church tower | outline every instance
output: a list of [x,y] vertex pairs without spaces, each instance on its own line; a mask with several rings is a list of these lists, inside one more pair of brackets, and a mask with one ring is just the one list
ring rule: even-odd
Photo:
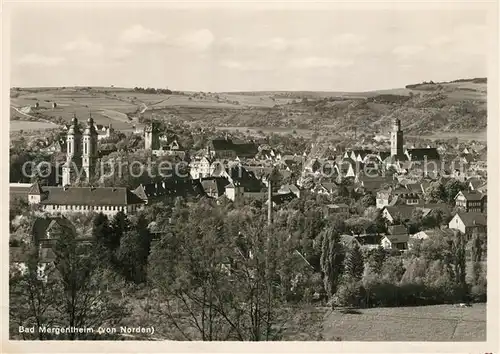
[[98,154],[97,144],[98,138],[98,134],[94,125],[93,118],[90,116],[87,122],[87,126],[83,134],[83,168],[88,182],[93,175],[94,175],[97,162]]
[[403,132],[401,129],[401,124],[400,120],[396,118],[395,120],[394,118],[391,134],[391,156],[396,156],[400,157],[404,154],[403,147],[404,143],[403,142]]
[[147,125],[144,129],[145,150],[159,150],[160,146],[159,133],[157,125],[155,122],[151,122],[151,123]]
[[76,178],[78,173],[81,169],[82,163],[82,153],[81,149],[82,135],[78,125],[78,121],[75,114],[67,133],[67,154],[66,161],[62,168],[62,186],[70,185]]

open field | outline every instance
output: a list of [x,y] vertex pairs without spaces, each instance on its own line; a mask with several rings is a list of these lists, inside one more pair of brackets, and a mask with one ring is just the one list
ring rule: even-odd
[[473,140],[487,142],[487,131],[481,131],[479,132],[464,132],[456,133],[446,132],[442,132],[432,135],[420,135],[416,136],[408,135],[410,137],[423,138],[433,140],[451,139],[456,138],[460,141],[469,141]]
[[459,308],[452,305],[442,305],[413,307],[379,308],[344,311],[337,309],[333,311],[328,308],[315,308],[297,312],[296,316],[287,324],[283,340],[317,340],[320,335],[321,340],[364,341],[486,341],[486,304],[474,304],[471,308]]
[[352,314],[337,311],[331,312],[325,316],[324,339],[329,340],[339,337],[347,341],[486,341],[486,304],[475,304],[469,308],[459,308],[452,305],[443,305],[416,307],[382,308],[360,310]]
[[24,121],[18,120],[16,121],[10,121],[10,131],[19,131],[40,130],[53,129],[58,126],[57,125],[49,123],[44,122],[30,121]]

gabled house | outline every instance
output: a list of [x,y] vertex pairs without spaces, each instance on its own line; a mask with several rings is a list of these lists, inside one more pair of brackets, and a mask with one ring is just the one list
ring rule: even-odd
[[410,220],[412,216],[414,210],[418,209],[422,211],[424,217],[429,214],[432,209],[428,208],[419,207],[408,205],[400,205],[396,206],[389,206],[383,207],[382,212],[382,216],[386,218],[391,224],[398,220],[401,222],[406,222]]
[[462,211],[469,212],[486,212],[487,208],[487,195],[480,192],[474,191],[459,191],[455,198],[455,203],[456,207],[461,209]]
[[202,158],[196,159],[190,163],[190,172],[191,178],[195,179],[209,177],[212,175],[213,170],[215,167],[213,165],[215,161],[207,156],[203,156]]
[[363,174],[355,177],[355,183],[357,183],[359,188],[367,192],[371,192],[373,193],[381,189],[382,186],[387,185],[391,185],[394,181],[392,176],[382,176],[375,173],[367,175]]
[[477,177],[472,177],[474,178],[469,178],[466,182],[469,190],[472,191],[476,191],[482,186],[487,183],[486,182],[486,181]]
[[235,201],[241,200],[244,196],[245,195],[244,188],[238,182],[234,182],[229,184],[225,186],[225,195],[226,197],[234,202]]
[[487,219],[486,214],[477,212],[460,212],[455,214],[451,220],[448,225],[450,229],[458,230],[470,237],[476,229],[479,232],[487,232]]
[[40,217],[36,218],[32,226],[31,232],[32,234],[32,242],[36,245],[41,245],[46,246],[51,245],[54,239],[53,232],[54,228],[58,227],[62,227],[72,231],[74,233],[76,233],[76,230],[73,224],[66,218],[62,216],[55,217],[51,216],[47,216],[45,217]]
[[228,179],[223,177],[208,177],[206,178],[200,178],[200,182],[205,193],[209,197],[213,198],[217,198],[225,194],[226,186],[228,186],[230,183]]
[[389,249],[406,250],[408,247],[409,233],[404,225],[394,225],[388,227],[388,234],[383,237],[381,241],[381,246],[385,249]]

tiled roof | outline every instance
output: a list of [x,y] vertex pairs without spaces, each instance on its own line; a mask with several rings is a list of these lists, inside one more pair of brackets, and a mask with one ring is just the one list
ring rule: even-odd
[[211,147],[216,151],[220,150],[224,151],[226,150],[230,150],[234,151],[237,155],[242,156],[255,156],[258,152],[258,148],[256,144],[251,142],[252,143],[244,142],[234,142],[230,139],[212,139],[211,142]]
[[155,183],[143,184],[134,189],[132,193],[145,201],[151,198],[166,196],[180,196],[204,194],[202,185],[200,184],[199,180],[194,180],[179,178],[165,178],[163,181]]
[[221,177],[209,177],[207,178],[203,178],[200,182],[203,187],[204,191],[208,194],[209,191],[215,191],[219,197],[225,193],[225,187],[229,185],[230,183],[227,178]]
[[399,243],[408,242],[409,238],[409,236],[406,232],[406,234],[401,234],[389,235],[385,236],[390,240],[391,243]]
[[419,148],[415,149],[407,149],[408,153],[411,157],[412,162],[413,161],[423,161],[426,156],[427,160],[439,160],[440,158],[439,154],[436,148]]
[[406,188],[411,192],[409,193],[415,193],[419,194],[423,193],[421,184],[417,183],[408,183],[410,184],[406,184]]
[[388,227],[388,233],[391,235],[397,235],[404,234],[408,234],[408,232],[405,226],[403,225],[394,225]]
[[356,236],[346,234],[342,234],[341,236],[340,234],[340,241],[343,245],[347,247],[351,247],[356,244],[359,244],[358,240],[354,237]]
[[430,238],[440,236],[446,237],[447,236],[451,236],[453,235],[453,231],[449,229],[445,229],[443,230],[438,228],[434,228],[432,229],[424,230],[414,235],[414,236],[418,236],[420,233],[424,233]]
[[[461,193],[467,200],[472,201],[479,201],[483,199],[484,195],[483,193],[472,191],[462,191],[458,193],[460,194]],[[457,195],[458,197],[458,194]]]
[[36,182],[32,184],[28,191],[28,194],[31,195],[40,195],[42,194],[42,190],[39,183],[37,182]]
[[143,202],[138,196],[126,188],[118,187],[100,187],[96,188],[84,187],[69,187],[65,188],[61,187],[43,187],[42,190],[44,194],[45,198],[42,198],[41,204],[50,205],[88,205],[92,206],[97,205],[101,205],[106,206],[139,204]]
[[287,193],[283,193],[275,194],[271,197],[272,202],[277,205],[280,205],[288,201],[292,200],[296,198],[295,194],[291,192]]
[[463,222],[466,227],[470,227],[475,225],[479,225],[486,226],[487,224],[487,219],[486,214],[477,212],[465,212],[463,213],[458,213],[458,215]]

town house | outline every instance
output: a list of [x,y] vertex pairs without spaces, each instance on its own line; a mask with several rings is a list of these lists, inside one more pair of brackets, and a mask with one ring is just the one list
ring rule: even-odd
[[474,191],[459,191],[455,198],[455,203],[456,207],[466,212],[486,212],[487,206],[487,195],[480,192]]

